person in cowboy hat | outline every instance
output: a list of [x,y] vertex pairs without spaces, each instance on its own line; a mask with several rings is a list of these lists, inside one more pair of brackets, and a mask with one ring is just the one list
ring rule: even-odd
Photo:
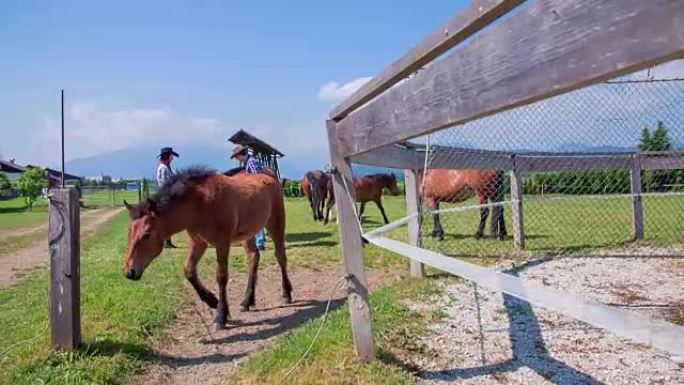
[[[252,174],[261,173],[263,169],[263,167],[257,159],[249,154],[248,147],[238,144],[233,147],[231,159],[236,159],[244,164],[245,171]],[[266,236],[265,229],[262,229],[255,235],[257,247],[261,250],[265,250]]]
[[[159,160],[159,164],[156,173],[156,179],[158,187],[161,188],[164,184],[168,182],[173,175],[171,168],[171,163],[174,157],[179,157],[179,154],[174,151],[171,147],[165,147],[160,150],[160,154],[158,156]],[[176,248],[176,246],[172,243],[170,238],[165,241],[164,248]]]

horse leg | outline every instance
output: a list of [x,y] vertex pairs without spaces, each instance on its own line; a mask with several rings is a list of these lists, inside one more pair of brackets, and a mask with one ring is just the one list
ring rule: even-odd
[[216,309],[218,305],[218,300],[215,295],[208,290],[199,280],[197,274],[197,265],[207,247],[206,243],[200,240],[196,240],[191,237],[189,239],[189,252],[184,265],[184,272],[185,276],[197,293],[200,299],[204,302],[211,308]]
[[330,212],[332,208],[335,203],[335,201],[334,197],[329,197],[327,202],[326,204],[325,217],[324,221],[324,225],[327,225],[329,221]]
[[260,260],[260,254],[254,237],[251,237],[243,242],[243,247],[248,258],[248,280],[244,298],[241,304],[241,311],[249,311],[251,307],[255,306],[255,290],[257,279],[258,268]]
[[358,216],[359,222],[362,223],[362,217],[365,210],[365,206],[366,202],[361,202]]
[[216,273],[216,277],[219,291],[218,305],[214,321],[217,329],[223,329],[229,316],[229,310],[227,300],[228,267],[228,258],[230,250],[230,242],[226,242],[223,244],[216,244],[216,251],[217,260]]
[[387,217],[384,209],[380,198],[378,198],[375,202],[375,203],[379,209],[383,217],[384,223],[388,225],[389,221]]
[[308,199],[310,203],[310,207],[311,207],[313,213],[313,217],[314,221],[316,221],[318,220],[317,215],[317,210],[314,204],[313,200],[311,196],[309,196]]
[[475,239],[480,239],[483,237],[484,229],[488,215],[489,215],[489,209],[487,205],[487,200],[485,196],[478,194],[478,200],[480,205],[484,205],[480,210],[480,221],[477,230],[475,234]]
[[498,232],[497,236],[498,240],[502,240],[507,236],[507,232],[504,219],[504,207],[499,205],[498,210],[499,208],[498,227]]
[[[431,234],[432,238],[440,241],[444,239],[444,232],[441,223],[440,218],[438,213],[433,213],[433,230]],[[439,210],[439,202],[431,198],[427,198],[425,203],[429,210],[434,211]]]
[[275,248],[275,255],[281,269],[282,283],[282,297],[287,304],[292,303],[292,285],[289,279],[287,271],[287,261],[285,243],[285,215],[284,206],[279,207],[281,208],[275,210],[274,215],[272,215],[267,226],[267,228],[273,240]]

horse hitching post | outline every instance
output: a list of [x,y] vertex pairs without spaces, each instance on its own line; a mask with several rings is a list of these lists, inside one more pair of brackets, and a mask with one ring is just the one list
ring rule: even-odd
[[50,320],[52,345],[56,348],[66,350],[72,350],[78,347],[80,340],[80,249],[79,231],[80,225],[78,195],[75,189],[69,188],[59,188],[50,190],[51,195],[49,210],[49,244],[50,266]]
[[361,238],[361,234],[353,204],[355,200],[355,190],[350,161],[339,154],[337,134],[334,121],[327,121],[327,127],[333,171],[332,176],[334,191],[338,208],[339,225],[344,265],[348,280],[348,299],[353,336],[357,355],[361,361],[369,361],[375,358],[375,347],[372,329],[372,318],[368,295],[367,281],[363,265],[363,256]]

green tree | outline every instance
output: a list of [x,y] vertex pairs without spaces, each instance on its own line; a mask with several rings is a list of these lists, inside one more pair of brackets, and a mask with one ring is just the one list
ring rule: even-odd
[[43,188],[47,187],[47,181],[44,176],[44,171],[40,168],[35,167],[23,172],[12,184],[13,189],[17,191],[22,196],[29,211],[31,211],[35,201],[40,195]]
[[10,187],[11,187],[9,179],[6,174],[5,172],[0,172],[0,190],[4,190]]
[[652,138],[648,126],[644,126],[641,137],[640,142],[637,147],[642,151],[649,151],[652,146]]

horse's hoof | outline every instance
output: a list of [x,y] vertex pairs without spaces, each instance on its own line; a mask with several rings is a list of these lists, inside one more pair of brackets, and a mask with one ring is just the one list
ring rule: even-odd
[[283,303],[286,304],[292,304],[293,302],[292,298],[290,297],[292,296],[283,296]]
[[474,237],[477,241],[478,240],[482,239],[483,235],[484,234],[478,233],[476,233]]
[[250,310],[250,306],[245,305],[241,305],[240,307],[240,311],[243,312],[248,312]]
[[227,329],[226,328],[226,323],[224,322],[216,322],[215,325],[215,329],[218,331]]

